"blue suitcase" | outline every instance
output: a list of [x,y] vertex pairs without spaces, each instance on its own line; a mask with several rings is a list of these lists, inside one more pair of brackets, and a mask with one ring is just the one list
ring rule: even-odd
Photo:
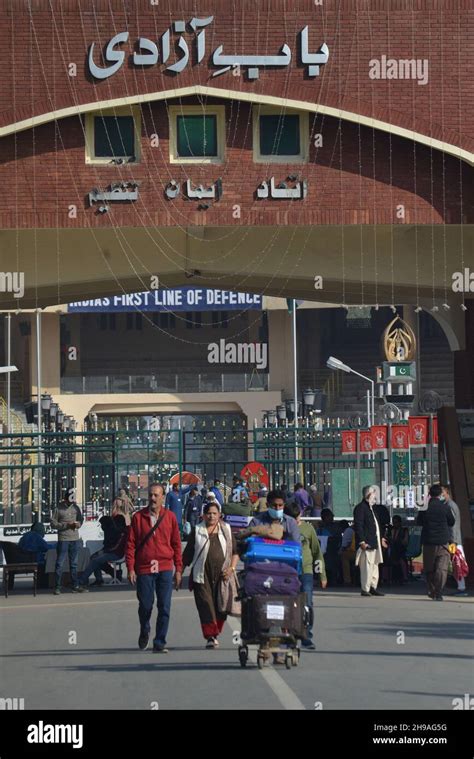
[[293,541],[278,541],[257,537],[251,537],[247,539],[247,549],[243,558],[246,564],[250,564],[263,561],[278,562],[288,564],[297,570],[300,575],[302,571],[302,548],[301,544]]

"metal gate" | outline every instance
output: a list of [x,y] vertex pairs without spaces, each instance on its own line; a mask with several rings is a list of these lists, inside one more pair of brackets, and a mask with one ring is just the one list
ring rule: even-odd
[[219,478],[229,493],[233,477],[238,476],[249,461],[259,461],[268,470],[271,489],[282,485],[291,490],[298,480],[306,486],[315,483],[321,492],[331,492],[335,470],[373,470],[373,481],[380,486],[394,483],[415,488],[425,487],[437,478],[437,458],[429,448],[414,449],[396,461],[379,453],[372,456],[341,456],[341,429],[328,426],[322,430],[303,428],[295,432],[294,428],[257,428],[249,432],[244,424],[221,428],[197,427],[193,430],[175,429],[145,430],[92,430],[81,432],[16,433],[0,436],[0,525],[28,523],[41,504],[42,520],[49,521],[51,511],[60,501],[66,487],[76,487],[78,501],[89,518],[109,510],[119,487],[127,487],[138,506],[146,504],[149,484],[154,481],[168,483],[171,476],[177,474],[180,481],[184,471],[191,472],[207,483]]

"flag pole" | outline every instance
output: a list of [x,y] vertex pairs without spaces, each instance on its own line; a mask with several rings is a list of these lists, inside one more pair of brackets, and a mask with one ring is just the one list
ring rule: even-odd
[[293,387],[294,395],[294,424],[295,446],[295,478],[299,478],[298,461],[298,391],[297,368],[297,349],[296,326],[296,300],[292,298],[292,327],[293,349],[293,373],[294,389]]

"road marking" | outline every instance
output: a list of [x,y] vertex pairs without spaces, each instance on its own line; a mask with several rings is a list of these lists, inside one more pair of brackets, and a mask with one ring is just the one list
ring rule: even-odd
[[[268,668],[264,667],[260,672],[267,684],[274,693],[282,705],[285,710],[306,710],[304,705],[293,690],[289,686],[285,680],[272,668]],[[240,632],[241,628],[240,624],[234,619],[228,616],[227,621],[232,630]],[[249,659],[255,664],[257,664],[257,653],[249,648]]]
[[[37,605],[35,604],[21,604],[13,606],[0,606],[1,610],[32,609],[39,610],[43,609],[60,608],[67,608],[80,606],[107,605],[132,603],[137,604],[137,598],[128,599],[109,601],[105,601],[71,602],[73,603],[63,602]],[[187,600],[194,600],[194,596],[184,596],[173,597],[173,603],[178,600],[182,601]]]

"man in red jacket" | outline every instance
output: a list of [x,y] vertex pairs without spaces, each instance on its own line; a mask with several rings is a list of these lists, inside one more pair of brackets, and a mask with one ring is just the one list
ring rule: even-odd
[[164,507],[164,490],[162,484],[154,483],[149,487],[149,506],[133,514],[125,555],[129,579],[132,585],[136,584],[139,603],[140,636],[138,642],[139,648],[143,650],[148,647],[150,631],[150,620],[153,608],[154,596],[156,591],[158,612],[155,637],[153,641],[153,651],[157,653],[168,653],[166,646],[166,637],[169,625],[173,582],[173,563],[175,568],[174,586],[178,591],[182,576],[182,554],[179,527],[175,514]]

